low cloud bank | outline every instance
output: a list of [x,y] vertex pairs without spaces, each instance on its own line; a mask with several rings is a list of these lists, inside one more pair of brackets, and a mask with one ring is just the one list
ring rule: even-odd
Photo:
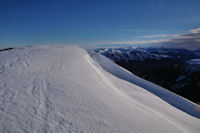
[[[121,46],[133,45],[140,46],[156,46],[160,47],[177,48],[184,48],[192,50],[199,49],[200,49],[200,28],[196,28],[191,30],[187,32],[189,33],[179,34],[174,34],[170,35],[168,34],[163,34],[153,35],[143,36],[135,37],[133,41],[116,41],[104,42],[98,43],[104,46],[108,46],[112,45],[112,46],[116,45]],[[148,39],[150,38],[152,40],[136,40],[139,39]],[[163,39],[156,39],[160,37]],[[170,38],[167,38],[168,37]]]
[[200,28],[195,29],[189,31],[191,32],[184,34],[176,35],[175,38],[165,42],[160,43],[160,45],[164,46],[165,47],[181,48],[191,49],[191,50],[195,49],[199,49],[200,47]]

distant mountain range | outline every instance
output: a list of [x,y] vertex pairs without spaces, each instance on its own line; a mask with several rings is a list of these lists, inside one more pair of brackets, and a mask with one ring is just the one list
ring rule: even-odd
[[194,50],[194,51],[183,49],[161,48],[143,48],[130,47],[126,48],[101,48],[94,50],[97,52],[102,54],[119,65],[137,75],[154,83],[164,87],[194,102],[199,103],[200,101],[200,50]]

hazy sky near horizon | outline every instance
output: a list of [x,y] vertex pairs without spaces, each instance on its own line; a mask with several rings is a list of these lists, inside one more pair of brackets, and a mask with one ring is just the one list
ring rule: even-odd
[[0,48],[11,47],[18,47],[30,45],[57,44],[75,44],[82,47],[109,46],[123,46],[127,45],[146,46],[156,46],[189,48],[190,49],[200,48],[200,0],[0,0]]

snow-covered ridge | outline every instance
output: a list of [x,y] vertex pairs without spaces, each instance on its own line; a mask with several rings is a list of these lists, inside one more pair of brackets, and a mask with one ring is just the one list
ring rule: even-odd
[[200,118],[200,112],[195,109],[195,107],[196,105],[190,101],[174,93],[169,91],[166,89],[152,83],[137,76],[122,68],[108,59],[103,57],[103,55],[94,52],[91,55],[95,61],[96,60],[99,64],[99,65],[107,71],[116,76],[120,78],[143,88],[156,95],[168,103],[185,112],[195,117]]
[[[147,84],[147,82],[133,75],[127,71],[113,63],[101,55],[93,55],[92,59],[88,53],[84,50],[74,46],[34,46],[21,49],[15,49],[8,51],[0,52],[0,132],[51,132],[60,133],[64,132],[85,133],[101,133],[105,132],[126,133],[138,132],[143,133],[178,132],[199,133],[200,129],[200,120],[174,107],[148,91],[142,84]],[[148,82],[150,88],[148,89],[164,91],[157,86]],[[189,101],[186,103],[190,108],[188,110],[194,113],[194,104]],[[196,111],[196,117],[199,117],[199,112]],[[184,104],[186,100],[180,97]],[[167,92],[165,96],[171,98]],[[138,84],[133,82],[130,81],[138,81]]]

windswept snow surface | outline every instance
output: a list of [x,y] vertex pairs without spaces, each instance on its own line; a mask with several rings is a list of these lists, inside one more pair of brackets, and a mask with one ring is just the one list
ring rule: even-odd
[[157,85],[143,79],[137,76],[122,68],[108,59],[109,58],[106,58],[102,55],[98,53],[90,52],[90,53],[94,60],[96,60],[102,68],[103,68],[108,72],[120,78],[143,88],[149,91],[158,96],[162,99],[168,103],[185,112],[195,117],[200,118],[200,111],[196,109],[197,105],[186,99],[180,96],[176,95],[176,94],[165,89]]
[[[200,120],[172,106],[155,95],[141,87],[140,84],[134,84],[121,79],[117,72],[139,80],[138,82],[142,84],[142,80],[146,85],[146,81],[130,76],[128,72],[116,65],[110,62],[105,57],[96,55],[94,56],[96,61],[91,58],[85,50],[72,46],[34,46],[21,49],[15,49],[8,51],[0,52],[0,132],[5,133],[9,132],[22,133],[41,133],[45,132],[60,133],[66,132],[71,133],[166,133],[200,133]],[[158,90],[155,85],[151,85],[152,89]],[[195,106],[189,101],[187,102],[192,105],[187,108]],[[117,70],[115,73],[111,72],[115,69]],[[175,97],[174,102],[179,101]]]

